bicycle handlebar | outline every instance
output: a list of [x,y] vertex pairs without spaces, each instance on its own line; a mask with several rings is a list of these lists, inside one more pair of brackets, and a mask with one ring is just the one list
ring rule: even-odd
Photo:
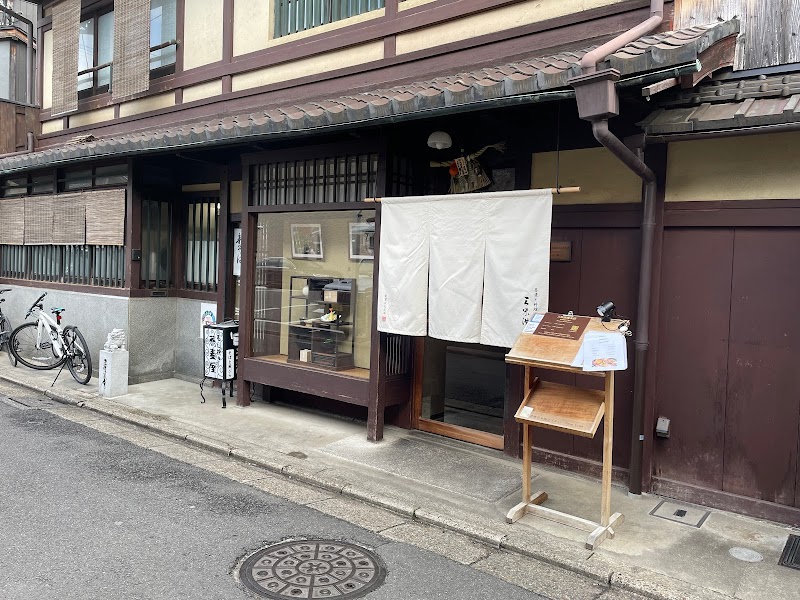
[[41,304],[44,298],[46,297],[47,293],[45,292],[33,303],[27,313],[25,318],[27,319],[32,313],[35,308],[39,307],[40,309],[42,308]]

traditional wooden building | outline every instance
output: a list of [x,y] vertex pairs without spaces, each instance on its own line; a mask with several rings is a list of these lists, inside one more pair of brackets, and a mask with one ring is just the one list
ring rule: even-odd
[[[800,400],[797,381],[798,327],[790,315],[800,290],[787,274],[800,264],[796,115],[800,115],[795,87],[793,17],[779,20],[787,2],[766,2],[759,12],[734,11],[732,2],[647,2],[636,0],[333,0],[64,0],[39,3],[40,127],[33,150],[0,158],[0,284],[14,286],[20,311],[40,289],[50,289],[96,350],[113,326],[129,331],[132,383],[173,376],[201,378],[200,314],[211,302],[221,318],[240,319],[239,404],[256,396],[363,416],[370,439],[381,440],[384,422],[431,431],[520,455],[519,429],[513,418],[524,386],[519,368],[504,363],[505,349],[378,333],[375,324],[381,210],[365,198],[448,192],[454,159],[473,156],[496,190],[580,185],[582,193],[555,197],[549,310],[588,313],[609,297],[632,322],[631,369],[616,379],[615,476],[635,492],[655,492],[800,524]],[[597,476],[600,443],[559,433],[536,432],[536,460]],[[309,332],[297,326],[331,303],[347,318],[340,328]],[[658,416],[671,419],[670,438],[655,437]],[[768,13],[786,25],[770,35],[761,18]]]

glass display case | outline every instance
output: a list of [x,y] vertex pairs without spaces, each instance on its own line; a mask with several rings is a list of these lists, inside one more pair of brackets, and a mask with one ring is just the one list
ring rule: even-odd
[[354,365],[355,322],[351,318],[355,314],[354,305],[357,297],[356,288],[356,281],[350,278],[334,278],[293,275],[290,279],[290,304],[288,330],[288,353],[287,360],[291,362],[309,363],[318,367],[336,370],[352,369]]

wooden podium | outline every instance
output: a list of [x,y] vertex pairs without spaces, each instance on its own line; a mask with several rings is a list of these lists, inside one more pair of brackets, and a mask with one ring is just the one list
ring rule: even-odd
[[[600,318],[548,313],[544,316],[550,327],[539,326],[535,333],[522,333],[506,358],[506,362],[525,366],[525,383],[524,398],[514,418],[523,426],[523,454],[522,501],[507,514],[507,522],[511,524],[526,514],[532,514],[590,532],[585,547],[593,550],[605,539],[614,537],[615,531],[625,520],[621,513],[611,514],[610,494],[611,490],[614,402],[614,371],[589,372],[572,365],[581,348],[586,332],[616,332],[620,321],[602,322]],[[532,427],[536,426],[590,438],[594,437],[602,419],[604,419],[601,506],[599,523],[541,506],[549,497],[543,490],[531,495]],[[531,374],[533,368],[563,371],[605,378],[604,392],[540,381]]]

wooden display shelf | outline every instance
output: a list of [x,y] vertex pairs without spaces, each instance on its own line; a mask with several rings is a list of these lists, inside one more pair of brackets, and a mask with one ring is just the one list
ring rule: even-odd
[[[525,366],[525,397],[515,416],[523,430],[523,445],[522,501],[510,510],[505,520],[511,524],[525,515],[530,514],[590,532],[586,544],[587,549],[594,549],[605,539],[614,537],[616,528],[625,521],[621,513],[611,513],[611,486],[614,406],[614,372],[584,372],[581,367],[571,365],[581,347],[586,331],[614,331],[619,321],[606,325],[596,318],[576,317],[569,315],[558,319],[586,323],[583,333],[577,329],[573,336],[561,338],[533,333],[523,333],[506,357],[506,362]],[[603,423],[603,456],[600,523],[541,506],[549,498],[544,490],[531,494],[532,432],[534,426],[590,438],[595,436],[602,419]],[[604,391],[599,391],[541,381],[533,375],[533,368],[562,371],[604,377]]]
[[605,412],[605,392],[546,382],[536,381],[516,413],[515,418],[519,423],[529,423],[536,426],[590,438],[594,437]]

